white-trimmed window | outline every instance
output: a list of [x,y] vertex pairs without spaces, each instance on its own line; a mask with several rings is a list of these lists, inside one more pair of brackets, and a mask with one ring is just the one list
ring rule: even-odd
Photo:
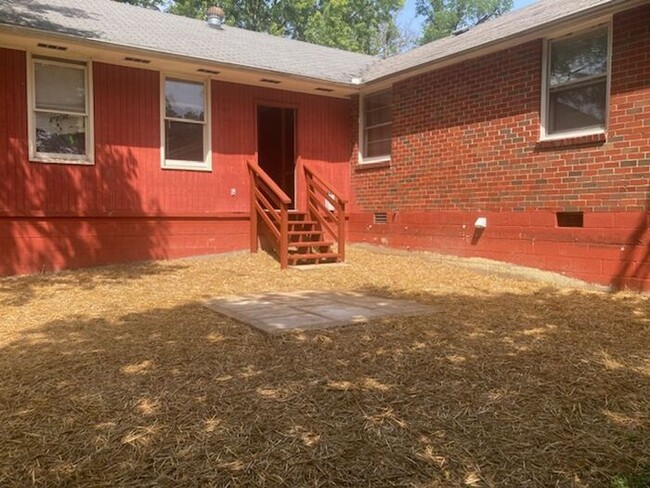
[[29,133],[30,158],[39,161],[70,163],[92,163],[93,158],[92,143],[92,115],[90,88],[90,66],[86,62],[31,55],[29,62],[30,104]]
[[179,78],[172,76],[164,76],[162,90],[163,97],[162,164],[163,168],[204,170],[211,170],[211,165],[209,127],[209,88],[208,81],[199,81]]
[[361,118],[362,160],[365,163],[390,160],[391,151],[392,129],[392,90],[382,91],[382,92],[364,95],[361,100]]
[[603,132],[606,127],[608,109],[610,56],[610,26],[602,26],[588,31],[549,41],[547,45],[545,91],[543,98],[544,123],[543,136],[550,137],[579,135]]

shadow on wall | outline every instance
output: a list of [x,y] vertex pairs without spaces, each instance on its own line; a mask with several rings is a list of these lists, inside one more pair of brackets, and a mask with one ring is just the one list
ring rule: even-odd
[[2,257],[0,261],[0,276],[96,265],[114,262],[165,258],[169,223],[158,217],[138,217],[142,215],[160,215],[156,201],[144,203],[135,183],[138,176],[138,163],[131,150],[98,145],[96,149],[96,164],[91,166],[47,164],[25,162],[23,177],[24,185],[20,189],[10,188],[11,181],[0,180],[0,194],[10,195],[18,192],[24,195],[24,216],[0,219],[4,238],[0,238]]
[[650,287],[647,281],[650,276],[650,237],[649,233],[650,207],[650,188],[647,191],[648,196],[645,207],[645,212],[640,216],[635,229],[628,237],[623,245],[623,251],[621,255],[619,267],[611,282],[612,289],[619,290],[627,288],[645,291]]
[[406,294],[372,287],[364,291],[421,301],[435,308],[436,315],[378,321],[369,324],[270,338],[194,303],[130,313],[107,312],[102,316],[73,316],[5,334],[0,343],[0,439],[0,484],[50,486],[170,483],[182,486],[267,485],[271,479],[292,486],[574,486],[608,486],[611,477],[638,472],[650,451],[648,420],[650,377],[648,358],[650,308],[642,297],[621,297],[544,289],[528,294],[500,293],[486,296]]

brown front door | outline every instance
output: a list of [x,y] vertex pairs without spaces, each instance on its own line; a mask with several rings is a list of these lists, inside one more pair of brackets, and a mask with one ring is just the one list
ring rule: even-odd
[[258,162],[260,166],[292,200],[295,204],[295,169],[296,161],[295,138],[295,109],[269,106],[257,106],[257,138]]

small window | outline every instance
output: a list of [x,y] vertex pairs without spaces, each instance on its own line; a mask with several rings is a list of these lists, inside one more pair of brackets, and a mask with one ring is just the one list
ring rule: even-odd
[[184,80],[168,77],[164,81],[164,97],[163,168],[211,170],[208,127],[207,100],[208,88],[206,82]]
[[391,154],[392,120],[392,91],[385,91],[380,93],[364,96],[362,100],[363,113],[362,114],[362,157],[365,162],[370,162],[389,159]]
[[548,45],[547,74],[546,113],[545,129],[548,136],[577,133],[602,132],[606,126],[608,94],[609,46],[609,27],[605,26],[580,34],[550,41]]
[[82,62],[44,57],[32,56],[31,61],[31,86],[30,147],[30,157],[35,160],[57,162],[92,162],[91,126],[88,65]]

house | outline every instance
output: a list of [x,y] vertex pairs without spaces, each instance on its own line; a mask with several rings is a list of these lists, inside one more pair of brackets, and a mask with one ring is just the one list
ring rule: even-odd
[[[104,0],[16,0],[0,5],[0,274],[7,275],[125,261],[207,254],[257,247],[258,233],[276,243],[281,258],[294,243],[287,235],[306,235],[314,244],[297,244],[298,252],[322,253],[323,259],[342,259],[345,241],[484,257],[560,272],[592,282],[639,289],[650,288],[648,213],[650,153],[650,0],[543,0],[466,31],[384,60],[220,25],[218,11],[208,23]],[[323,239],[338,240],[338,248]]]

